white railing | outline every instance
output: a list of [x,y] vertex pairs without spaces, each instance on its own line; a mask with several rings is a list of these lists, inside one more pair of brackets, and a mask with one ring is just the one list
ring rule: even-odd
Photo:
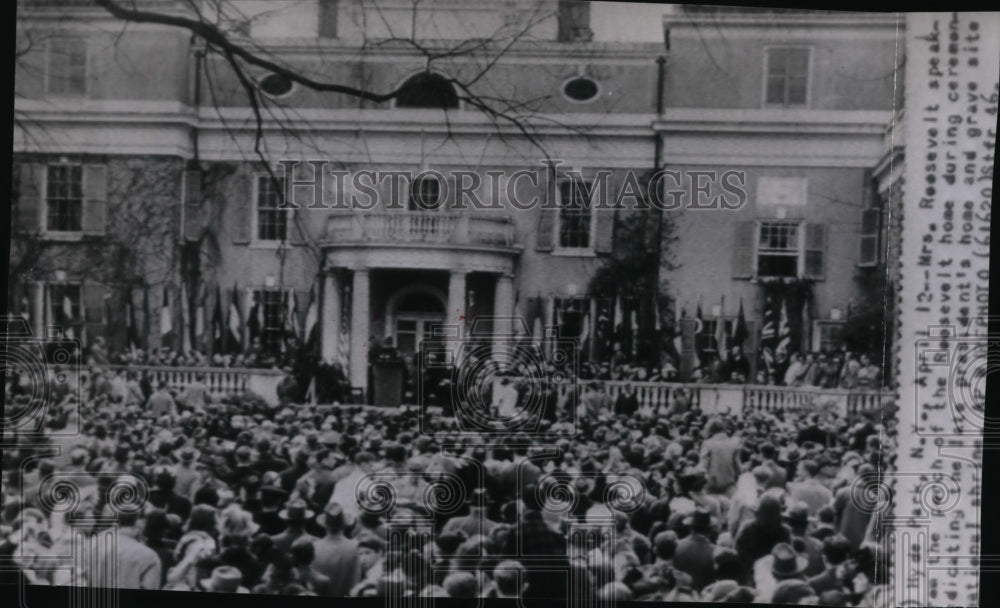
[[697,407],[707,413],[727,413],[739,415],[746,411],[816,411],[822,409],[830,409],[842,415],[876,411],[892,397],[892,392],[881,390],[861,390],[827,389],[811,387],[789,387],[757,385],[674,383],[628,381],[590,381],[557,384],[560,400],[564,400],[570,390],[578,390],[578,398],[583,396],[585,387],[589,385],[602,384],[605,392],[614,400],[630,387],[635,391],[640,407],[656,410],[670,405],[679,397],[686,397],[692,407]]
[[[277,404],[277,387],[285,375],[282,371],[273,369],[255,368],[180,367],[140,365],[110,365],[97,367],[100,369],[133,371],[139,374],[148,373],[154,386],[163,381],[170,387],[182,390],[196,381],[199,375],[203,375],[203,382],[214,397],[223,397],[250,392],[257,394],[270,404]],[[83,368],[84,373],[89,368]]]
[[362,212],[332,215],[327,221],[326,234],[327,240],[333,244],[352,243],[392,243],[458,245],[464,244],[509,247],[514,245],[514,224],[506,217],[474,217],[469,215],[429,211],[394,211],[390,212]]

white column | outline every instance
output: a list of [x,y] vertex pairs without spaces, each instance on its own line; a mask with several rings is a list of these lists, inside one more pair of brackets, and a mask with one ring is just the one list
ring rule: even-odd
[[514,313],[513,290],[513,279],[511,275],[502,274],[497,277],[494,296],[494,332],[495,340],[511,341],[512,337],[512,327],[511,318]]
[[370,286],[369,271],[365,269],[355,269],[353,279],[351,315],[350,358],[350,379],[352,387],[367,390],[368,354],[369,345],[368,343],[370,327]]
[[340,298],[340,284],[334,271],[329,271],[324,277],[322,284],[322,309],[317,321],[320,325],[321,339],[321,360],[326,361],[336,361],[342,310]]
[[44,333],[45,329],[44,325],[45,321],[44,298],[44,284],[39,282],[33,282],[29,284],[30,302],[31,307],[30,312],[31,319],[30,320],[31,329],[34,338],[41,339],[45,337]]
[[468,311],[466,309],[466,274],[464,270],[453,270],[450,272],[447,302],[448,307],[446,311],[445,322],[450,325],[462,325],[467,319]]

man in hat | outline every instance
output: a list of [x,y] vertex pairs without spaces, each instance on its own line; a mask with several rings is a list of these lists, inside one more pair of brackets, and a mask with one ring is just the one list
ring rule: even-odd
[[656,534],[653,540],[653,550],[655,557],[653,563],[641,568],[644,577],[648,579],[659,578],[666,581],[676,581],[676,585],[692,586],[691,576],[675,567],[673,560],[676,553],[678,542],[677,534],[672,530],[665,530]]
[[307,533],[305,529],[307,522],[313,518],[314,512],[310,510],[304,500],[295,499],[288,502],[286,506],[278,512],[278,517],[285,522],[286,528],[283,532],[271,536],[276,550],[280,552],[288,552],[294,544],[300,541],[309,542],[316,542],[318,538]]
[[177,514],[182,520],[186,520],[190,514],[192,507],[191,501],[185,496],[181,495],[175,491],[176,480],[171,467],[159,465],[153,469],[153,478],[154,488],[149,493],[149,503],[154,506],[165,510],[169,513]]
[[791,538],[789,529],[782,523],[782,506],[778,498],[768,494],[763,494],[758,501],[755,515],[753,520],[743,525],[737,533],[735,540],[735,548],[746,566],[748,575],[755,561],[769,554],[776,544],[790,542]]
[[[874,510],[870,508],[865,508],[852,497],[852,486],[845,486],[838,490],[834,499],[833,506],[835,517],[835,529],[850,541],[853,550],[857,550],[864,540]],[[875,470],[873,466],[867,463],[859,466],[857,470],[857,477],[868,479],[868,483],[875,484],[879,483],[875,476]]]
[[715,545],[710,539],[714,532],[711,514],[707,511],[699,508],[683,522],[690,530],[689,535],[681,540],[678,544],[673,563],[677,569],[690,575],[692,579],[692,587],[699,591],[712,581],[714,577],[714,557]]
[[475,488],[470,495],[466,502],[469,511],[467,515],[461,515],[453,517],[447,521],[441,531],[442,535],[460,532],[467,538],[480,534],[488,537],[498,523],[488,519],[486,511],[487,494],[484,488]]
[[360,581],[361,567],[357,541],[343,536],[346,523],[343,507],[338,503],[328,503],[318,522],[326,529],[326,536],[314,542],[316,556],[312,566],[320,573],[329,578],[328,593],[336,597],[346,597],[354,586]]
[[622,390],[619,394],[615,401],[613,410],[616,415],[631,416],[635,414],[638,410],[640,405],[638,399],[634,386],[630,383],[626,383]]
[[294,571],[297,579],[311,591],[319,595],[329,595],[329,578],[322,574],[312,567],[315,557],[314,541],[308,539],[304,536],[299,538],[291,545],[290,550]]
[[808,528],[815,519],[810,516],[808,505],[802,502],[791,504],[784,514],[784,520],[790,529],[792,544],[798,552],[804,555],[808,560],[808,566],[803,575],[807,576],[813,576],[823,571],[822,543],[808,534]]
[[185,496],[193,496],[193,487],[198,479],[198,474],[195,469],[195,464],[201,453],[193,447],[185,446],[176,451],[178,463],[173,468],[173,473],[175,480],[175,492],[180,495]]
[[845,563],[851,553],[851,549],[849,541],[841,535],[833,535],[823,541],[822,552],[822,557],[824,565],[823,571],[807,579],[809,583],[817,594],[822,594],[829,591],[847,592],[839,574],[840,566]]
[[798,553],[789,543],[777,543],[768,554],[757,560],[754,565],[754,581],[758,594],[755,601],[762,603],[771,603],[774,596],[782,589],[790,585],[805,583],[804,572],[808,565],[808,558]]
[[810,517],[815,517],[822,508],[833,503],[833,493],[816,478],[819,468],[816,462],[811,460],[803,460],[798,463],[798,476],[799,480],[788,485],[790,498],[795,502],[803,502],[807,505]]
[[239,569],[232,566],[222,565],[213,569],[210,578],[199,579],[199,586],[202,590],[210,592],[231,593],[249,593],[248,589],[242,585],[243,576]]
[[711,418],[706,427],[706,433],[707,439],[703,442],[700,456],[705,468],[708,485],[707,490],[712,493],[723,494],[730,498],[735,491],[736,482],[741,472],[740,455],[742,448],[742,443],[738,437],[731,437],[726,432],[725,424],[718,418]]
[[176,413],[176,405],[172,395],[170,393],[166,381],[160,381],[156,391],[149,397],[147,410],[153,417],[158,418],[165,416],[175,417]]

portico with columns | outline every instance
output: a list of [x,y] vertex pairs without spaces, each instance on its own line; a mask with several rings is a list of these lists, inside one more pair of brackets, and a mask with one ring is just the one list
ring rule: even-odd
[[[449,231],[411,231],[411,224],[422,221],[419,213],[397,213],[354,215],[352,222],[374,223],[391,221],[396,225],[390,230],[353,231],[350,235],[338,234],[338,218],[334,217],[328,222],[324,251],[323,292],[321,298],[321,356],[325,361],[341,361],[353,389],[368,390],[368,351],[389,339],[404,357],[414,355],[436,326],[446,325],[466,327],[475,317],[511,318],[515,313],[515,267],[522,248],[513,242],[513,233],[509,225],[500,220],[490,220],[502,229],[484,237],[481,232],[471,239],[456,226]],[[512,323],[498,321],[490,329],[497,338],[510,337]]]

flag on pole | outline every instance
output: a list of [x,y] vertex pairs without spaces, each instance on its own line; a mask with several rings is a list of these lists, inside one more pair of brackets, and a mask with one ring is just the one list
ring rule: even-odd
[[150,325],[152,315],[149,300],[149,289],[148,285],[144,285],[143,290],[143,327],[142,340],[143,348],[149,349]]
[[676,358],[676,362],[679,366],[681,359],[681,355],[683,351],[683,337],[682,321],[686,316],[686,311],[682,308],[676,308],[676,301],[675,303],[675,309],[677,312],[672,330],[673,336],[673,340],[672,341]]
[[[353,313],[351,306],[351,290],[350,286],[344,285],[341,300],[341,307],[340,332],[338,332],[337,357],[337,361],[344,367],[344,371],[349,374],[349,362],[351,331],[350,320]],[[335,294],[330,297],[337,297],[341,294]]]
[[243,322],[238,300],[238,289],[236,284],[234,284],[229,310],[228,317],[229,338],[231,346],[237,352],[242,350],[242,344]]
[[581,349],[581,352],[586,353],[588,350],[586,345],[587,345],[590,338],[590,321],[589,312],[584,314],[580,327],[579,341],[579,345]]
[[[307,344],[311,344],[314,340],[314,333],[317,325],[318,317],[318,300],[316,296],[316,288],[314,284],[310,290],[309,300],[306,314],[304,330],[304,340]],[[336,294],[330,294],[330,297],[335,297]]]
[[196,342],[199,346],[203,344],[205,333],[205,318],[206,312],[205,308],[207,296],[204,284],[199,284],[196,306],[194,324],[194,331]]
[[64,323],[71,323],[74,319],[72,311],[72,302],[68,295],[64,295],[62,302],[62,314]]
[[185,282],[181,280],[180,297],[181,329],[181,352],[185,355],[191,351],[190,331],[191,327],[189,304]]
[[164,283],[162,302],[160,316],[160,326],[161,342],[165,341],[173,329],[171,312],[171,308],[169,296],[169,286]]
[[791,345],[791,334],[788,316],[787,303],[787,299],[783,299],[781,309],[778,330],[778,340],[775,352],[777,354],[784,353],[785,355],[789,354],[789,349]]
[[742,299],[741,298],[737,319],[734,327],[732,339],[732,344],[742,346],[748,337],[749,332],[746,323]]
[[725,329],[724,295],[720,302],[720,310],[716,321],[715,336],[717,352],[721,360],[725,361],[728,357],[727,333]]
[[222,305],[222,297],[220,285],[216,284],[216,293],[212,317],[212,354],[223,353],[225,350],[224,336],[225,326]]
[[760,337],[762,347],[774,348],[775,342],[777,335],[777,330],[775,308],[772,298],[768,296],[765,301],[764,306]]
[[288,297],[289,303],[286,309],[286,330],[290,330],[291,332],[296,338],[301,339],[302,336],[298,321],[298,305],[296,295],[294,290],[290,290]]

